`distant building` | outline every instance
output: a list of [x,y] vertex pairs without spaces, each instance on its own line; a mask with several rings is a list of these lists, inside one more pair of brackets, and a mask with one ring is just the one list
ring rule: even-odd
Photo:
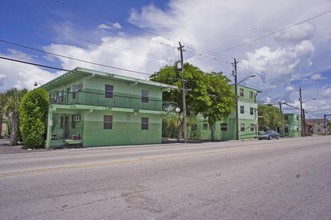
[[279,130],[282,135],[282,136],[289,137],[300,137],[301,135],[301,119],[300,115],[291,113],[287,113],[285,114],[284,115],[284,122],[283,129],[281,126]]
[[327,125],[328,125],[328,120],[326,120],[326,127],[324,130],[324,119],[305,119],[306,128],[305,133],[306,136],[315,135],[319,135],[330,134],[329,129]]
[[170,85],[97,71],[81,68],[77,68],[60,76],[41,86],[49,92],[51,103],[49,107],[47,133],[46,147],[49,148],[73,144],[79,144],[85,147],[116,145],[141,144],[161,143],[162,137],[162,118],[165,113],[162,98],[162,92],[171,89],[178,88]]

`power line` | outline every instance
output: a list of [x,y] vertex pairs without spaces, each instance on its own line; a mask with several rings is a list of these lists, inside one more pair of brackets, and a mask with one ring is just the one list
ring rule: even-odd
[[331,12],[331,10],[327,11],[309,18],[294,24],[283,28],[277,31],[272,32],[268,34],[262,36],[246,42],[244,43],[239,44],[221,51],[217,53],[219,54],[236,48],[252,43],[260,40],[270,36],[274,35],[283,31],[294,27],[298,25],[302,24],[306,22],[314,19],[329,13]]
[[101,66],[114,69],[120,70],[133,73],[136,73],[149,76],[150,74],[143,72],[132,70],[127,69],[119,67],[97,63],[80,59],[67,56],[55,53],[42,50],[31,47],[24,45],[19,44],[12,42],[0,39],[0,41],[5,43],[28,49],[52,55],[60,57],[77,61],[90,64],[95,65]]
[[62,68],[54,67],[46,65],[39,64],[25,61],[14,59],[6,57],[0,56],[0,59],[8,60],[10,61],[17,62],[25,64],[37,66],[51,69],[63,71],[70,71],[70,70]]
[[[215,56],[219,56],[223,59],[219,59],[222,61],[226,63],[231,63],[231,61],[223,60],[226,59],[229,57],[232,58],[234,57],[230,56],[227,57],[223,55],[223,57],[215,51],[212,51],[212,50],[200,47],[198,47],[190,43],[184,42],[182,43],[186,45],[187,46],[189,46],[198,51],[205,53],[205,54],[200,53],[198,54],[199,56],[210,57],[214,59],[215,59]],[[145,32],[154,36],[160,37],[172,42],[176,43],[179,41],[169,38],[170,37],[165,37],[148,30],[142,28],[135,25],[128,23],[131,25],[141,31]]]

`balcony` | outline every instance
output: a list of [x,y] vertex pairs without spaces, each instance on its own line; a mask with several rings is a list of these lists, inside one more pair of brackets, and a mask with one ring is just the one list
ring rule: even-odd
[[168,102],[164,102],[160,99],[155,99],[147,97],[138,97],[123,95],[119,95],[115,94],[110,96],[108,93],[106,98],[105,93],[90,92],[83,91],[71,92],[58,91],[52,93],[50,99],[51,104],[72,105],[81,105],[98,106],[107,107],[126,108],[138,110],[168,111],[170,105],[171,109],[175,106],[176,108],[176,103]]

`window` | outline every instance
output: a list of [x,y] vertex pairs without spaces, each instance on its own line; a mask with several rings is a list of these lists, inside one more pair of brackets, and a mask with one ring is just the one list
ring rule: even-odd
[[208,130],[208,126],[209,128],[208,123],[203,123],[203,128],[204,130]]
[[250,126],[250,131],[255,131],[255,126],[256,125],[252,124]]
[[289,133],[289,128],[287,127],[285,127],[284,131],[285,133]]
[[240,96],[243,97],[244,95],[244,89],[240,88]]
[[250,110],[250,115],[254,115],[254,108],[251,107]]
[[105,98],[113,98],[113,90],[114,86],[112,85],[110,85],[106,84],[105,87]]
[[142,90],[142,94],[141,101],[147,103],[149,102],[149,91],[147,90]]
[[104,115],[104,129],[112,129],[112,118],[113,120],[112,116],[106,115]]
[[83,85],[81,82],[80,84],[74,85],[72,88],[72,98],[75,99],[77,98],[77,92],[82,89],[82,85]]
[[227,131],[227,123],[222,123],[220,124],[221,128],[221,131]]
[[60,91],[58,93],[60,103],[63,103],[64,101],[64,90]]
[[244,114],[244,106],[240,106],[240,113],[243,114]]
[[144,130],[148,130],[149,124],[149,119],[146,117],[142,117],[141,120],[141,129]]
[[245,131],[245,123],[241,123],[240,126],[240,131]]
[[253,99],[254,98],[254,94],[251,90],[250,92],[250,98]]

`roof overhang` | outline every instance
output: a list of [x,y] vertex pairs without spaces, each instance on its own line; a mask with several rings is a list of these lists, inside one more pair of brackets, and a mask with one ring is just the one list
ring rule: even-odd
[[130,83],[131,85],[135,85],[139,84],[157,87],[162,89],[163,91],[175,89],[178,89],[178,87],[171,85],[141,79],[113,74],[105,72],[92,70],[78,67],[56,78],[41,86],[43,88],[47,90],[48,91],[50,91],[61,86],[70,84],[86,77],[96,77],[108,79],[111,78],[112,80],[119,81],[124,81]]

